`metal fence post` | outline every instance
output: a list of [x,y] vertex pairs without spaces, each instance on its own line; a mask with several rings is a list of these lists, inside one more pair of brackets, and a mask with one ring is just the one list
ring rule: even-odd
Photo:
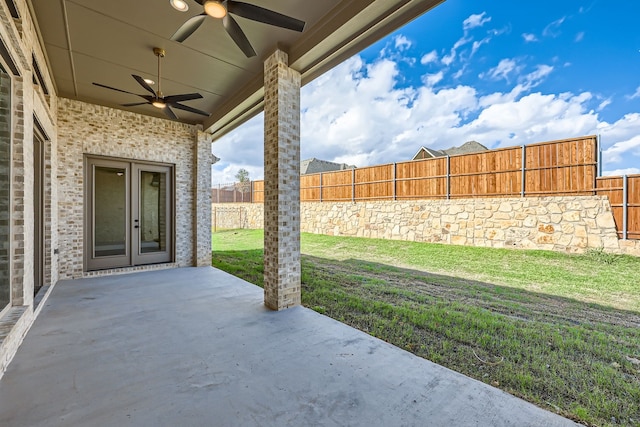
[[623,236],[623,240],[627,240],[628,236],[628,176],[624,174],[623,179]]
[[451,177],[450,174],[450,155],[447,154],[446,159],[447,159],[446,166],[446,197],[448,201],[451,197],[450,180]]
[[355,169],[356,168],[352,169],[352,203],[355,203]]
[[522,166],[521,169],[521,197],[525,198],[526,192],[526,187],[525,189],[526,181],[526,146],[522,144],[521,149],[522,150],[521,157]]
[[392,184],[393,186],[392,191],[393,201],[397,200],[397,188],[396,190],[397,182],[397,163],[395,162],[393,163],[392,176]]
[[600,177],[602,176],[602,170],[603,164],[602,165],[603,156],[600,135],[598,135],[597,138],[597,176]]

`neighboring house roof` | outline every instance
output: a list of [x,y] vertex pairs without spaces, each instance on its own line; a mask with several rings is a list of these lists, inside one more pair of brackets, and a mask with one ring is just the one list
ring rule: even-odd
[[432,158],[437,157],[441,157],[446,156],[446,154],[440,150],[430,149],[426,147],[422,146],[418,151],[413,157],[412,160],[418,160]]
[[467,141],[459,147],[452,147],[448,149],[438,150],[428,148],[423,146],[418,151],[411,160],[418,160],[439,157],[443,157],[449,155],[454,155],[474,153],[488,150],[488,148],[476,141]]
[[338,163],[312,158],[301,161],[300,170],[301,175],[317,173],[324,172],[337,171],[349,169],[355,169],[356,166],[343,163]]
[[221,160],[220,158],[213,154],[212,155],[212,165],[215,164]]
[[443,150],[446,154],[450,155],[465,154],[479,152],[488,150],[488,148],[481,144],[476,141],[469,141],[458,147],[453,147],[447,150]]

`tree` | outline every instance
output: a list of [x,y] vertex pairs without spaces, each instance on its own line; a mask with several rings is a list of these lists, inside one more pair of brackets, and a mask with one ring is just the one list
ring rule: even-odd
[[236,173],[235,177],[237,181],[241,183],[248,182],[249,180],[249,173],[246,169],[242,168]]
[[242,195],[242,199],[244,202],[244,194],[249,192],[251,184],[249,177],[249,173],[246,169],[242,168],[236,173],[235,177],[238,182],[236,184],[236,188]]

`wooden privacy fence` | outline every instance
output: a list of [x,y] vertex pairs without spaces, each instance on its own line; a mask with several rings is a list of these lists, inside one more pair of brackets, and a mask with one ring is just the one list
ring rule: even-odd
[[[475,153],[365,167],[340,171],[303,175],[300,182],[301,202],[429,199],[561,195],[582,195],[593,194],[595,181],[597,175],[598,143],[596,135],[579,138],[506,148]],[[252,202],[264,202],[264,181],[253,181]]]
[[611,204],[619,238],[624,239],[640,239],[640,175],[628,175],[630,176],[602,177],[597,178],[596,186],[597,184],[596,194],[608,196]]
[[[303,175],[300,181],[300,196],[302,202],[390,200],[429,199],[458,199],[462,198],[584,195],[605,195],[609,197],[620,238],[627,239],[640,239],[640,175],[624,177],[598,177],[599,145],[596,135],[577,138],[546,142],[524,146],[517,146],[475,153],[387,164],[332,172]],[[247,202],[264,203],[264,181],[252,181]],[[224,195],[220,200],[230,201],[231,196]],[[213,202],[217,201],[214,193]]]
[[215,203],[251,202],[252,202],[252,189],[254,185],[254,182],[245,181],[247,182],[239,182],[228,184],[218,184],[216,187],[212,188],[212,202]]

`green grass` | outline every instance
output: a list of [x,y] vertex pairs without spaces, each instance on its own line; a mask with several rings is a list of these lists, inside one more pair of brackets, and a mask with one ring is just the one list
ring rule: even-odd
[[[522,251],[463,247],[370,239],[345,238],[302,234],[302,296],[304,305],[435,362],[505,390],[545,408],[589,425],[609,425],[614,423],[640,426],[640,344],[640,259],[606,254],[596,251],[580,256],[541,251]],[[262,286],[262,231],[231,230],[214,234],[213,265]]]
[[375,262],[459,277],[559,296],[563,296],[624,309],[640,311],[640,259],[634,257],[605,254],[600,257],[597,250],[581,256],[569,255],[550,251],[495,249],[358,238],[337,238],[330,236],[302,234],[302,252],[325,258],[344,261],[354,258],[359,260]]

